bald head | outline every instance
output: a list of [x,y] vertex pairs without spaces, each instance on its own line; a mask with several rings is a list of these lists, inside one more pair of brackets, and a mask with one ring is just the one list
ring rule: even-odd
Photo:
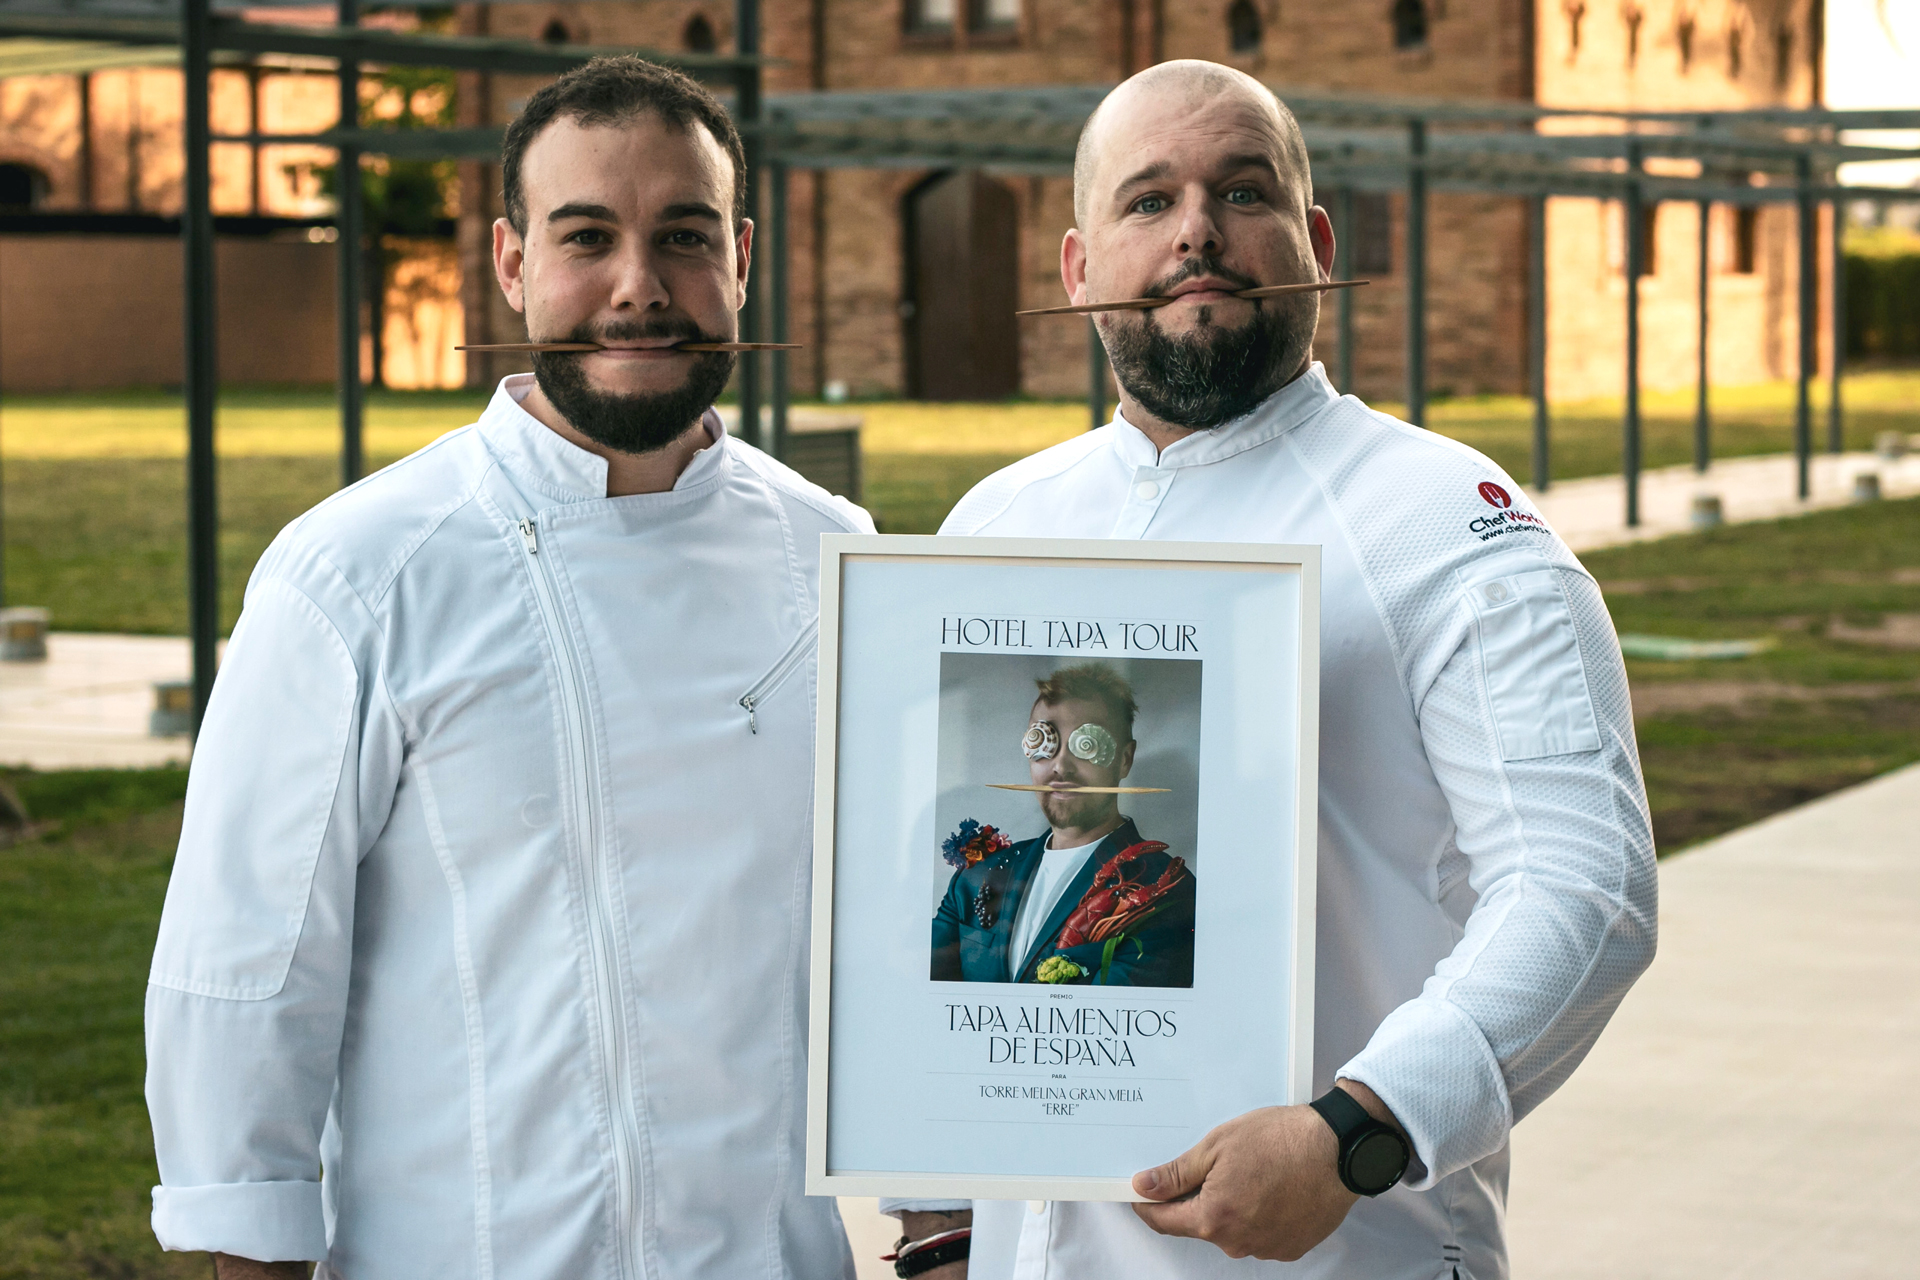
[[1075,223],[1086,229],[1095,202],[1114,186],[1119,175],[1109,171],[1109,161],[1123,162],[1135,150],[1131,144],[1140,132],[1171,111],[1189,111],[1197,107],[1243,117],[1250,112],[1257,131],[1270,135],[1271,155],[1278,172],[1295,178],[1303,212],[1311,201],[1311,185],[1308,156],[1297,122],[1286,106],[1263,84],[1237,69],[1202,60],[1186,59],[1156,64],[1123,82],[1099,104],[1084,126],[1077,145],[1074,170]]

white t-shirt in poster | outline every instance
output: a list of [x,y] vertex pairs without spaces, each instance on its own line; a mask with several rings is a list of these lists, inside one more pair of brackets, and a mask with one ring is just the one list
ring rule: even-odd
[[1020,968],[1062,894],[1100,843],[1096,842],[1065,850],[1044,847],[1041,864],[1034,873],[1016,914],[1008,957],[1010,981],[1017,981]]

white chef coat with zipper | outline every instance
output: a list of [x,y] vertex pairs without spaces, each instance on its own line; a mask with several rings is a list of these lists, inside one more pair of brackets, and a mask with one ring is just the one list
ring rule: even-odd
[[1373,1087],[1410,1133],[1418,1160],[1398,1189],[1358,1203],[1334,1235],[1296,1264],[1234,1261],[1206,1242],[1156,1235],[1124,1204],[974,1202],[973,1280],[1197,1280],[1258,1275],[1378,1280],[1494,1280],[1507,1275],[1503,1227],[1509,1129],[1568,1077],[1654,951],[1655,857],[1619,648],[1596,585],[1509,478],[1481,454],[1337,395],[1317,364],[1241,420],[1183,438],[1162,451],[1123,418],[988,477],[953,510],[942,533],[1321,544],[1323,570],[1315,1093],[1345,1075]]
[[608,498],[604,460],[565,441],[520,408],[530,377],[506,379],[481,419],[321,504],[282,533],[257,566],[200,734],[149,987],[147,1089],[160,1171],[152,1221],[164,1246],[270,1259],[326,1259],[320,1274],[354,1280],[628,1280],[706,1277],[852,1277],[851,1257],[832,1201],[801,1195],[818,536],[872,530],[868,517],[705,421],[712,438],[668,492]]

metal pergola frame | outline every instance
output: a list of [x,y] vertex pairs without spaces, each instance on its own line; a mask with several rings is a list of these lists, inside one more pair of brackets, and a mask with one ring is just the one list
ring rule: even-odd
[[[357,25],[359,0],[339,0],[335,27],[286,27],[215,15],[210,0],[0,0],[0,36],[43,42],[12,74],[164,61],[175,48],[185,76],[186,395],[189,432],[189,579],[196,731],[213,683],[218,619],[213,243],[208,146],[216,142],[327,145],[340,153],[339,367],[343,485],[364,471],[359,346],[360,277],[358,176],[360,155],[498,159],[500,128],[388,131],[357,126],[357,79],[363,63],[554,75],[605,53],[640,54],[729,90],[747,152],[748,207],[760,214],[768,287],[751,286],[740,333],[749,342],[763,337],[760,297],[768,298],[767,338],[788,339],[788,183],[793,168],[981,169],[1050,175],[1069,174],[1080,128],[1112,85],[762,95],[760,0],[735,0],[735,55],[697,55],[368,29]],[[1288,93],[1280,91],[1302,125],[1319,194],[1330,195],[1343,273],[1356,192],[1403,192],[1408,418],[1420,425],[1426,416],[1427,208],[1431,192],[1471,192],[1529,200],[1529,381],[1533,404],[1533,485],[1549,487],[1550,424],[1545,385],[1545,206],[1554,195],[1620,201],[1626,214],[1626,368],[1622,442],[1627,524],[1639,523],[1640,419],[1638,340],[1644,206],[1661,200],[1746,206],[1791,202],[1798,212],[1799,332],[1795,439],[1800,497],[1808,494],[1817,307],[1816,206],[1834,204],[1833,357],[1827,448],[1840,450],[1840,378],[1844,346],[1839,203],[1847,199],[1920,200],[1920,190],[1835,185],[1833,170],[1841,162],[1917,158],[1920,152],[1845,144],[1843,131],[1920,128],[1920,111],[1775,110],[1642,112]],[[331,58],[338,66],[344,127],[311,134],[213,135],[206,89],[216,61],[264,54]],[[769,381],[753,354],[739,363],[742,430],[760,436],[762,393],[771,387],[770,424],[761,441],[778,457],[786,452],[788,380],[786,353],[772,353]],[[1705,216],[1698,284],[1701,347],[1694,464],[1703,471],[1710,460],[1706,355]],[[1089,416],[1104,422],[1106,360],[1089,324]],[[1337,305],[1342,388],[1352,385],[1353,295],[1342,292]]]

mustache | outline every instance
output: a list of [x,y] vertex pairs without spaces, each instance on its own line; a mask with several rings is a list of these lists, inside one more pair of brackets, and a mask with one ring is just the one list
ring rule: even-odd
[[[1164,297],[1180,284],[1188,280],[1209,275],[1217,277],[1241,289],[1258,287],[1258,280],[1228,267],[1217,257],[1203,256],[1190,259],[1172,273],[1149,284],[1140,296],[1147,297]],[[1256,308],[1261,300],[1255,300]]]

